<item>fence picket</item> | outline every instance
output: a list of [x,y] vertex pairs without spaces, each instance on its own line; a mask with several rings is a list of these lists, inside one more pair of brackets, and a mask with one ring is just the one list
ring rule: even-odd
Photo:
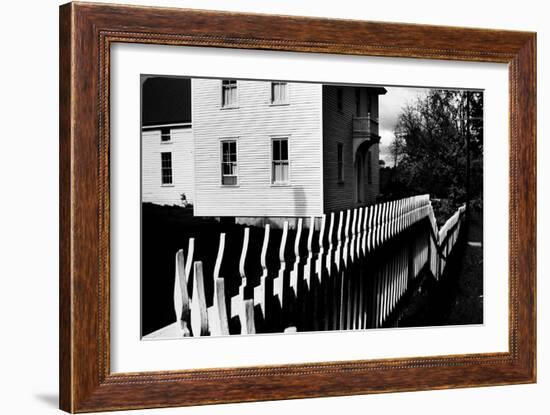
[[327,251],[326,259],[327,279],[326,284],[327,308],[327,325],[329,330],[333,330],[335,327],[335,320],[334,311],[336,308],[336,303],[334,298],[336,275],[336,267],[335,262],[333,259],[335,254],[334,251],[334,239],[335,217],[334,212],[331,212],[329,229],[327,237],[328,246]]
[[312,247],[313,239],[314,228],[315,218],[311,216],[310,221],[307,243],[307,249],[308,253],[306,261],[306,264],[304,268],[304,280],[306,284],[306,288],[309,292],[311,288],[311,279],[313,259],[313,251]]
[[259,284],[253,288],[253,301],[254,309],[258,311],[256,316],[261,328],[267,319],[266,310],[266,282],[268,274],[266,259],[269,242],[270,232],[270,225],[266,224],[264,227],[264,235],[260,257],[261,272]]
[[286,245],[288,234],[288,228],[289,226],[288,221],[285,221],[283,225],[283,231],[279,247],[279,269],[276,276],[273,280],[273,298],[277,307],[277,311],[281,313],[280,320],[280,324],[284,324],[283,319],[284,319],[285,311],[284,285],[286,269],[286,256],[285,258]]
[[325,258],[326,263],[325,264],[327,270],[329,274],[329,278],[331,277],[331,273],[333,253],[334,246],[333,243],[333,237],[335,217],[334,212],[331,212],[330,219],[330,223],[328,232],[327,237],[327,254]]
[[193,274],[194,278],[193,283],[193,293],[191,303],[191,326],[192,332],[194,337],[205,336],[209,334],[208,327],[208,319],[204,286],[203,265],[201,261],[195,261],[194,264]]
[[355,246],[354,246],[356,262],[354,272],[354,288],[353,292],[354,296],[354,321],[353,328],[356,329],[360,328],[361,316],[361,306],[362,302],[361,298],[362,276],[361,270],[362,268],[362,260],[361,247],[363,223],[363,208],[358,208],[357,212],[356,235]]
[[225,286],[225,282],[224,278],[215,278],[215,291],[216,299],[218,304],[219,322],[219,335],[230,335],[229,325],[226,306],[227,302],[226,303]]
[[296,232],[294,246],[294,253],[295,259],[293,267],[290,273],[290,280],[289,285],[292,293],[297,300],[298,296],[298,285],[299,269],[301,265],[300,248],[300,243],[303,223],[303,219],[299,217],[296,228]]
[[357,216],[357,209],[355,208],[352,212],[351,226],[350,235],[350,241],[349,252],[350,260],[354,262],[356,255],[356,251],[355,246],[357,234],[356,232]]
[[307,255],[302,270],[302,279],[299,284],[300,297],[299,295],[301,315],[299,319],[302,330],[311,330],[313,321],[312,320],[312,274],[314,273],[313,250],[313,237],[315,222],[315,218],[310,216],[308,235],[306,242]]
[[190,336],[190,302],[188,292],[187,280],[185,270],[185,263],[183,250],[181,249],[176,252],[176,270],[175,275],[174,298],[174,306],[176,317],[176,322],[178,322],[183,336],[185,337]]
[[[212,306],[207,308],[209,331],[211,335],[215,336],[228,334],[228,331],[224,332],[227,325],[228,327],[227,317],[225,309],[225,302],[221,303],[219,302],[220,296],[218,293],[218,288],[219,284],[218,282],[225,246],[225,233],[221,233],[220,238],[218,252],[216,259],[213,275],[214,283],[215,281]],[[225,298],[224,294],[223,298]]]
[[252,299],[244,300],[244,327],[243,334],[254,334],[256,333],[254,317],[254,305]]
[[364,207],[364,211],[362,228],[361,249],[362,254],[363,258],[366,255],[367,251],[367,243],[369,214],[371,208],[369,207]]
[[342,239],[341,237],[342,235],[344,215],[344,211],[340,211],[339,214],[339,218],[337,234],[337,244],[335,258],[335,263],[338,270],[339,271],[340,269],[342,256],[341,252],[342,248]]
[[327,271],[325,267],[326,260],[325,245],[326,215],[322,214],[320,222],[320,228],[318,238],[318,242],[319,248],[316,260],[316,268],[315,295],[314,322],[314,328],[317,330],[324,329],[324,330],[328,329],[328,313],[327,306],[328,302],[327,283]]
[[185,271],[186,281],[189,282],[193,264],[195,239],[193,238],[189,238],[188,243],[188,252],[187,256],[185,260]]
[[367,244],[368,252],[372,252],[374,248],[373,243],[373,232],[375,224],[375,219],[377,207],[377,205],[375,205],[370,208],[371,210],[369,217],[369,222],[367,240]]
[[322,215],[320,224],[320,228],[318,240],[319,248],[318,254],[316,259],[315,272],[319,283],[322,283],[323,265],[324,253],[325,249],[324,242],[324,236],[326,224],[326,215]]
[[344,230],[344,236],[343,257],[344,265],[347,266],[349,261],[349,246],[350,242],[349,238],[350,236],[349,234],[351,218],[351,211],[349,208],[346,212],[346,220]]
[[230,316],[231,320],[238,319],[240,326],[240,334],[246,334],[246,314],[244,302],[244,290],[247,284],[245,265],[248,250],[249,236],[249,229],[247,226],[244,230],[243,244],[239,264],[239,272],[241,279],[237,294],[230,299]]

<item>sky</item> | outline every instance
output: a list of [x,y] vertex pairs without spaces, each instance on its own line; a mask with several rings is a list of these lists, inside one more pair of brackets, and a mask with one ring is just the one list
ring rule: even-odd
[[393,159],[389,151],[389,146],[394,137],[393,132],[403,108],[409,103],[414,103],[419,96],[424,96],[429,90],[429,88],[399,87],[386,87],[387,93],[379,97],[379,135],[381,136],[380,147],[380,159],[384,160],[387,166],[393,166]]

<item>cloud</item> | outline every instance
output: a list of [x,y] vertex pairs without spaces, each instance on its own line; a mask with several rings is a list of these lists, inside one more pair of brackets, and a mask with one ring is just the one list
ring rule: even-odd
[[393,166],[393,160],[389,148],[390,144],[393,139],[393,130],[384,129],[380,128],[379,130],[379,134],[381,138],[379,146],[379,152],[380,150],[379,157],[380,159],[384,160],[387,166]]
[[379,111],[380,129],[391,131],[393,137],[393,131],[397,123],[399,116],[406,105],[413,103],[420,97],[425,96],[430,89],[426,88],[398,87],[386,87],[387,93],[379,97]]
[[416,98],[425,96],[430,89],[426,88],[400,87],[386,87],[387,93],[379,97],[379,134],[381,138],[380,145],[380,159],[384,160],[387,166],[393,166],[393,158],[389,150],[389,147],[394,137],[394,130],[400,115],[407,104],[412,104],[418,99]]

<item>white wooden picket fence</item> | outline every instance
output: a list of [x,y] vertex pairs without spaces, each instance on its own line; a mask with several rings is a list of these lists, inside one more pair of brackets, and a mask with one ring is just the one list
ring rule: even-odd
[[[466,207],[461,207],[439,230],[428,194],[399,200],[343,211],[318,218],[299,218],[292,230],[285,221],[279,247],[279,264],[277,269],[268,269],[267,252],[270,245],[270,224],[265,225],[260,258],[248,258],[250,228],[244,228],[238,273],[240,277],[238,292],[231,295],[227,294],[226,270],[222,267],[227,240],[225,233],[220,233],[216,260],[212,275],[205,275],[202,262],[194,258],[195,240],[190,237],[186,251],[182,248],[176,253],[174,296],[175,322],[148,335],[143,339],[172,338],[187,336],[214,336],[234,334],[253,334],[259,332],[283,332],[321,330],[343,330],[383,327],[423,269],[429,270],[437,280],[441,279],[449,256],[458,238]],[[261,275],[254,276],[256,283],[252,286],[245,264],[255,259],[261,264]],[[213,280],[213,292],[206,298],[205,277]],[[293,260],[288,260],[288,253],[291,248]],[[305,241],[307,250],[300,249]]]

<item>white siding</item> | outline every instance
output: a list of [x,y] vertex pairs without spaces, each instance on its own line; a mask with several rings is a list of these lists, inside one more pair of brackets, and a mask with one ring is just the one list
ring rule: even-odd
[[[160,130],[143,131],[142,136],[142,201],[163,205],[181,205],[181,196],[184,192],[188,202],[193,203],[194,199],[194,173],[193,132],[191,128],[173,128],[171,132],[171,141],[163,143],[160,137]],[[161,152],[172,152],[172,185],[162,185],[161,178]]]
[[[254,217],[258,216],[281,217],[320,215],[322,211],[322,121],[321,117],[322,103],[322,88],[321,84],[289,83],[289,105],[270,105],[271,89],[270,82],[258,81],[238,81],[238,108],[221,110],[221,79],[192,79],[193,128],[195,143],[196,182],[195,205],[194,213],[198,216],[239,216]],[[271,139],[277,136],[289,137],[290,184],[283,186],[271,185]],[[237,138],[238,186],[226,187],[221,185],[220,158],[220,138]]]

